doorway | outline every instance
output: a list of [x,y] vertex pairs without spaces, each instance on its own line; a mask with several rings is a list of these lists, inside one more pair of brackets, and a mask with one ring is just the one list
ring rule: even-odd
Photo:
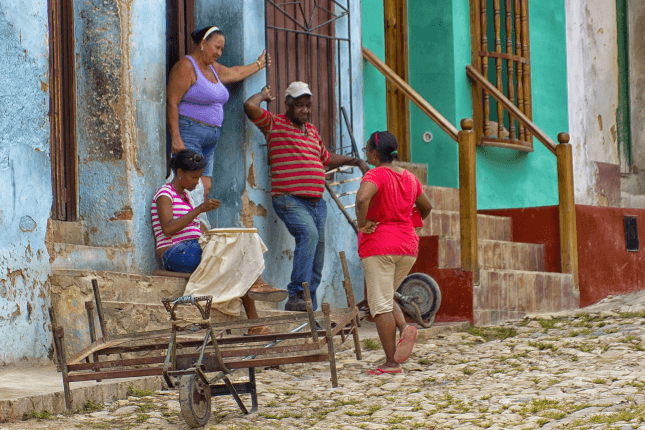
[[77,199],[78,193],[76,139],[76,114],[75,81],[74,15],[73,0],[49,0],[48,5],[50,36],[49,40],[50,48],[49,74],[50,78],[50,123],[51,141],[50,154],[52,166],[52,177],[53,199],[51,218],[55,220],[66,221],[76,221],[78,217],[78,204]]

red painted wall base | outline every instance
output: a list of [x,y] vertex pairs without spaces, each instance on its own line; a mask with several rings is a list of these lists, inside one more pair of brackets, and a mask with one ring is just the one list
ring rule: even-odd
[[[623,294],[645,289],[645,253],[642,249],[645,244],[645,209],[634,209],[576,205],[576,222],[577,226],[580,300],[581,308],[596,303],[609,295]],[[560,252],[558,206],[515,209],[489,210],[479,212],[486,214],[512,217],[512,239],[517,242],[538,243],[545,244],[546,271],[560,272]],[[627,252],[625,242],[624,215],[636,216],[641,250],[635,252]]]
[[468,321],[473,323],[473,302],[472,273],[456,269],[438,269],[438,236],[424,236],[420,238],[418,259],[409,273],[421,272],[429,275],[438,283],[442,296],[441,305],[435,317],[436,322]]

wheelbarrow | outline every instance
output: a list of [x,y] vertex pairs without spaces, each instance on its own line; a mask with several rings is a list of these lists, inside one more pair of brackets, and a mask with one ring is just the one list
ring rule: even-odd
[[[405,315],[422,327],[427,328],[431,327],[434,322],[435,316],[441,304],[441,292],[438,285],[434,279],[428,275],[423,273],[412,273],[407,276],[398,288],[394,295]],[[365,315],[370,311],[366,300],[362,300],[357,306]]]

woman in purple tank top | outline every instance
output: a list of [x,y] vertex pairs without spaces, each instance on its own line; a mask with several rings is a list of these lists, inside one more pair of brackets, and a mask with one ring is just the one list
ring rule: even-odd
[[176,153],[187,148],[203,156],[206,162],[202,178],[205,201],[211,188],[211,178],[213,169],[214,151],[220,136],[220,129],[223,119],[223,105],[228,101],[229,93],[224,85],[241,81],[264,68],[270,60],[264,51],[255,63],[244,66],[226,67],[216,62],[223,52],[225,41],[224,33],[216,27],[211,26],[194,31],[190,36],[197,45],[193,52],[180,60],[172,67],[167,87],[167,122],[171,140],[171,152]]

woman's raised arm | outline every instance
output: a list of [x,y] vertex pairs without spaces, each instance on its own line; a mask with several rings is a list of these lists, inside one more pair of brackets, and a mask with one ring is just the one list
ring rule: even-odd
[[264,50],[263,52],[254,63],[243,66],[239,66],[227,67],[216,62],[212,64],[221,82],[225,84],[233,83],[241,81],[258,72],[266,67],[270,66],[271,62],[270,56]]

